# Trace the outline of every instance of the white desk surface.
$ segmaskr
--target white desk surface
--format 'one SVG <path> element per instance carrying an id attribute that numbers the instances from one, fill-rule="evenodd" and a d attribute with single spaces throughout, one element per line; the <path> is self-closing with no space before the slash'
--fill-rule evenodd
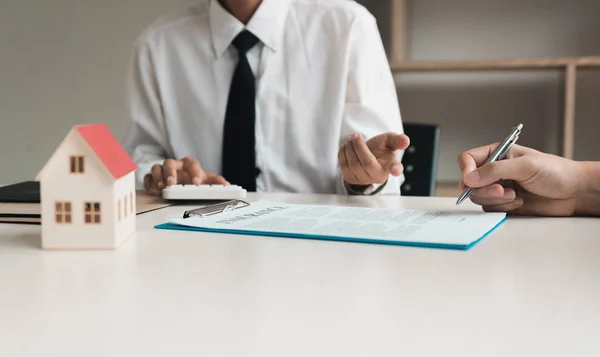
<path id="1" fill-rule="evenodd" d="M 445 356 L 476 357 L 489 356 L 600 356 L 600 218 L 511 218 L 470 251 L 457 251 L 349 243 L 158 230 L 151 227 L 181 214 L 187 207 L 172 207 L 138 216 L 138 233 L 117 251 L 73 252 L 41 251 L 39 226 L 0 225 L 0 356 L 146 356 Z M 437 209 L 455 209 L 453 198 L 425 198 L 262 195 L 269 199 L 295 202 Z M 457 209 L 478 209 L 469 202 Z"/>

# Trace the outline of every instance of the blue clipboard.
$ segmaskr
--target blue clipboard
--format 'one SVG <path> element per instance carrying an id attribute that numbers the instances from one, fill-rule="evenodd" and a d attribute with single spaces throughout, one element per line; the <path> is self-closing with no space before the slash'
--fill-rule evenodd
<path id="1" fill-rule="evenodd" d="M 245 235 L 271 237 L 334 241 L 345 242 L 375 244 L 429 248 L 457 250 L 468 250 L 480 242 L 506 221 L 506 217 L 497 224 L 478 239 L 468 244 L 427 243 L 396 240 L 386 240 L 324 235 L 312 235 L 299 233 L 283 232 L 272 232 L 253 230 L 227 229 L 220 229 L 197 227 L 192 227 L 170 223 L 165 223 L 154 226 L 155 229 L 186 231 L 191 231 L 213 233 Z M 251 205 L 243 200 L 234 200 L 212 205 L 193 210 L 184 212 L 184 219 L 195 215 L 200 216 L 207 216 L 220 213 L 227 210 L 240 208 Z"/>
<path id="2" fill-rule="evenodd" d="M 469 250 L 485 238 L 504 222 L 507 219 L 505 218 L 491 229 L 479 239 L 467 245 L 455 244 L 422 243 L 406 241 L 398 241 L 380 240 L 364 238 L 352 238 L 337 236 L 319 236 L 291 233 L 281 233 L 237 230 L 215 229 L 193 227 L 183 226 L 171 223 L 160 224 L 155 226 L 156 229 L 205 232 L 212 233 L 233 234 L 287 238 L 335 241 L 360 243 L 377 244 L 429 248 L 459 250 Z"/>

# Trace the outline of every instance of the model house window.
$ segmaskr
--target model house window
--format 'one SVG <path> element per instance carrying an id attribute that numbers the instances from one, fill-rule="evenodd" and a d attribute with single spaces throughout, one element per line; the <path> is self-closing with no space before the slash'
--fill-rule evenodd
<path id="1" fill-rule="evenodd" d="M 98 202 L 85 202 L 84 205 L 84 219 L 86 224 L 97 224 L 101 223 L 101 204 Z"/>
<path id="2" fill-rule="evenodd" d="M 125 196 L 124 199 L 124 217 L 127 217 L 128 215 L 128 203 L 127 196 Z"/>
<path id="3" fill-rule="evenodd" d="M 133 213 L 134 207 L 133 197 L 133 193 L 131 191 L 130 196 L 130 213 L 134 214 Z"/>
<path id="4" fill-rule="evenodd" d="M 57 223 L 63 223 L 70 224 L 72 220 L 71 217 L 72 212 L 71 209 L 71 203 L 69 202 L 56 202 L 55 207 L 56 224 Z"/>
<path id="5" fill-rule="evenodd" d="M 121 218 L 121 201 L 119 198 L 118 203 L 118 219 L 120 222 Z"/>
<path id="6" fill-rule="evenodd" d="M 83 173 L 84 171 L 84 157 L 82 156 L 71 156 L 70 159 L 70 172 L 73 173 Z"/>

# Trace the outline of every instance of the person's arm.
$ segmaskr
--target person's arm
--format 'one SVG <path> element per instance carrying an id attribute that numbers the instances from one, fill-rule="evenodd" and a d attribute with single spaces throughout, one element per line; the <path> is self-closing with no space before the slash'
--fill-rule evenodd
<path id="1" fill-rule="evenodd" d="M 162 163 L 169 155 L 169 143 L 159 95 L 158 84 L 155 76 L 156 70 L 152 54 L 147 45 L 139 40 L 134 48 L 134 53 L 127 80 L 126 95 L 126 103 L 129 122 L 123 145 L 138 166 L 136 181 L 138 187 L 143 187 L 145 174 L 150 173 L 153 165 Z"/>
<path id="2" fill-rule="evenodd" d="M 403 133 L 403 129 L 395 84 L 375 19 L 371 14 L 364 10 L 355 20 L 350 31 L 349 70 L 346 93 L 346 100 L 340 140 L 340 145 L 346 143 L 350 135 L 356 132 L 362 134 L 366 141 L 377 135 L 387 132 Z M 366 188 L 369 194 L 400 194 L 400 186 L 404 179 L 403 175 L 396 177 L 390 174 L 387 181 L 383 185 L 359 186 L 350 186 L 344 182 L 342 174 L 340 173 L 338 192 L 349 194 L 361 194 Z M 398 161 L 401 161 L 403 151 L 397 151 Z"/>
<path id="3" fill-rule="evenodd" d="M 581 181 L 581 187 L 578 192 L 576 210 L 575 214 L 579 216 L 600 216 L 600 162 L 579 162 Z"/>

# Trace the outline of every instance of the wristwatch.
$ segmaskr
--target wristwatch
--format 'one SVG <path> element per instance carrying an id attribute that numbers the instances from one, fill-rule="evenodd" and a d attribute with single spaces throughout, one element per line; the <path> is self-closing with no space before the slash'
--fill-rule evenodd
<path id="1" fill-rule="evenodd" d="M 387 181 L 381 184 L 359 185 L 350 184 L 344 181 L 344 185 L 348 192 L 354 195 L 374 195 L 380 192 L 384 188 L 387 183 Z"/>

